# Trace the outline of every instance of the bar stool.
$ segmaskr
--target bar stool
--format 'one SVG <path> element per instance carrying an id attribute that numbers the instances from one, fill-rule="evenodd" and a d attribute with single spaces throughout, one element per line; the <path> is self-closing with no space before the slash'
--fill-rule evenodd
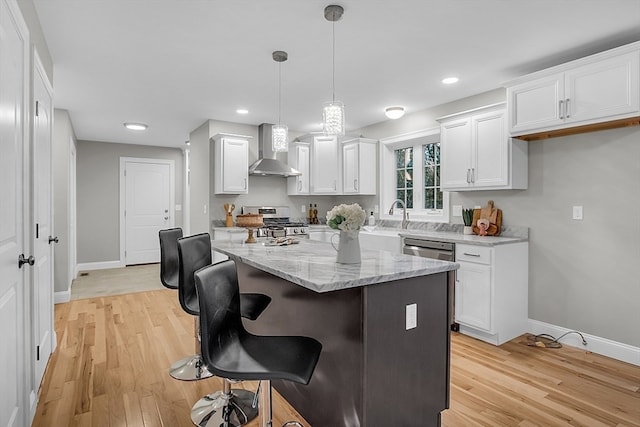
<path id="1" fill-rule="evenodd" d="M 198 298 L 195 287 L 194 272 L 203 267 L 211 264 L 212 260 L 210 234 L 206 233 L 201 233 L 196 235 L 181 238 L 177 240 L 179 269 L 178 276 L 178 297 L 183 310 L 195 317 L 194 322 L 196 340 L 196 355 L 183 359 L 184 363 L 181 367 L 176 367 L 177 372 L 175 378 L 185 380 L 196 380 L 212 376 L 203 365 L 200 353 L 199 326 L 198 318 L 199 314 Z M 269 296 L 262 294 L 243 294 L 241 300 L 243 317 L 254 320 L 261 314 L 271 301 Z"/>
<path id="2" fill-rule="evenodd" d="M 170 289 L 179 289 L 179 278 L 180 266 L 178 248 L 178 240 L 184 236 L 181 227 L 159 230 L 160 250 L 161 259 L 160 268 L 160 279 L 164 286 Z M 173 378 L 181 380 L 194 380 L 207 378 L 212 376 L 203 364 L 199 352 L 199 345 L 196 345 L 197 353 L 179 360 L 173 363 L 169 369 L 169 373 Z"/>
<path id="3" fill-rule="evenodd" d="M 271 380 L 276 379 L 292 381 L 308 385 L 318 361 L 322 347 L 318 341 L 310 337 L 294 336 L 259 336 L 249 333 L 242 324 L 240 309 L 241 305 L 236 265 L 232 259 L 199 269 L 195 274 L 196 288 L 199 296 L 202 357 L 209 371 L 220 377 L 228 379 L 260 381 L 260 401 L 261 427 L 272 427 Z M 209 403 L 210 396 L 205 396 L 194 407 L 192 414 L 200 408 L 209 408 L 209 413 L 196 425 L 211 427 L 235 425 L 245 408 L 235 406 L 228 381 L 226 381 L 222 394 L 214 397 L 227 403 L 214 407 Z"/>
<path id="4" fill-rule="evenodd" d="M 179 264 L 177 240 L 183 237 L 183 232 L 181 228 L 177 227 L 175 228 L 159 230 L 160 256 L 160 275 L 161 283 L 166 287 L 174 290 L 178 289 L 178 282 Z"/>

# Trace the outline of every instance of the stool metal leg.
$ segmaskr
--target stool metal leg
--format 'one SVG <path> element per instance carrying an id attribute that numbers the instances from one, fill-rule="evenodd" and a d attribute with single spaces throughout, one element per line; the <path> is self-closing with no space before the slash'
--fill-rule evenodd
<path id="1" fill-rule="evenodd" d="M 199 317 L 196 316 L 194 325 L 195 331 L 195 354 L 182 359 L 172 364 L 169 370 L 170 375 L 174 378 L 179 380 L 190 381 L 208 378 L 213 376 L 213 374 L 209 372 L 204 363 L 201 356 L 201 352 L 199 326 Z"/>
<path id="2" fill-rule="evenodd" d="M 208 371 L 200 355 L 196 354 L 180 360 L 172 364 L 169 370 L 170 375 L 175 379 L 187 381 L 198 380 L 208 378 L 214 375 Z"/>
<path id="3" fill-rule="evenodd" d="M 192 422 L 197 426 L 202 427 L 218 427 L 223 426 L 238 427 L 246 424 L 255 418 L 258 414 L 257 408 L 253 407 L 254 393 L 241 389 L 231 389 L 231 384 L 229 380 L 223 378 L 223 390 L 203 397 L 193 407 L 191 413 Z"/>
<path id="4" fill-rule="evenodd" d="M 260 401 L 260 409 L 261 427 L 273 427 L 272 412 L 272 389 L 270 380 L 259 381 L 258 390 Z M 297 427 L 303 427 L 302 424 L 297 421 L 287 421 L 282 427 L 296 426 Z"/>

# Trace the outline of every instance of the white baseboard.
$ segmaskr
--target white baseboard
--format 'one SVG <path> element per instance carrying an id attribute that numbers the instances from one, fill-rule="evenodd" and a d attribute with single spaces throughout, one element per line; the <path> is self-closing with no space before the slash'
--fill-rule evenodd
<path id="1" fill-rule="evenodd" d="M 70 294 L 71 294 L 70 290 L 65 290 L 67 291 L 62 291 L 54 292 L 54 304 L 65 303 L 70 301 Z"/>
<path id="2" fill-rule="evenodd" d="M 125 267 L 124 263 L 119 260 L 115 261 L 96 262 L 86 263 L 81 263 L 77 265 L 77 271 L 83 271 L 96 270 L 105 269 L 118 268 Z"/>
<path id="3" fill-rule="evenodd" d="M 584 337 L 587 342 L 586 346 L 582 345 L 582 341 L 577 334 L 569 334 L 560 341 L 563 345 L 567 345 L 583 349 L 618 360 L 638 366 L 640 366 L 640 348 L 617 342 L 608 339 L 587 334 L 579 331 Z M 547 334 L 557 338 L 563 334 L 573 330 L 531 319 L 528 319 L 528 331 L 534 335 Z"/>

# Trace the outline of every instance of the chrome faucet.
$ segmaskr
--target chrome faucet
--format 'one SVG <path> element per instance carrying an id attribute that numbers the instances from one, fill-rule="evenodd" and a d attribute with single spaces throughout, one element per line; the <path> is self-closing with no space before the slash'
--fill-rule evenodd
<path id="1" fill-rule="evenodd" d="M 401 227 L 403 229 L 407 229 L 408 223 L 409 221 L 405 203 L 401 200 L 400 199 L 396 199 L 392 204 L 389 210 L 389 215 L 393 215 L 394 211 L 394 208 L 398 203 L 403 210 L 403 217 Z"/>

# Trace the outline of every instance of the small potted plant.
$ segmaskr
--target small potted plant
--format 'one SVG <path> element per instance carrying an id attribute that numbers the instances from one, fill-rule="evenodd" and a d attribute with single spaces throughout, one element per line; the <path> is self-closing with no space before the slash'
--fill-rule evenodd
<path id="1" fill-rule="evenodd" d="M 473 226 L 472 228 L 474 209 L 470 208 L 466 209 L 462 209 L 462 215 L 463 221 L 465 226 L 464 227 L 463 234 L 468 235 L 474 234 L 473 233 Z"/>

